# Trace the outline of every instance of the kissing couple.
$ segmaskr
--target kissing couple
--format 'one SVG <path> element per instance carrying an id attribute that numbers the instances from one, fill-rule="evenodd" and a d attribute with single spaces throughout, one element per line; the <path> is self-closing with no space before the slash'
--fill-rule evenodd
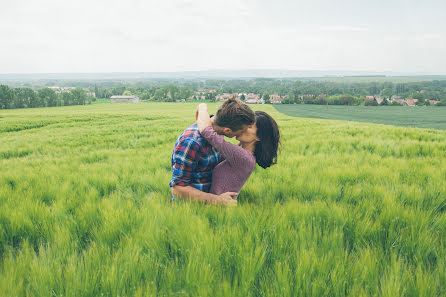
<path id="1" fill-rule="evenodd" d="M 197 121 L 182 132 L 175 142 L 171 162 L 172 175 L 170 183 L 173 201 L 177 198 L 196 200 L 214 204 L 237 205 L 237 196 L 255 168 L 256 163 L 261 167 L 265 169 L 277 163 L 277 154 L 280 137 L 278 125 L 272 117 L 263 111 L 253 111 L 248 105 L 233 97 L 224 102 L 218 109 L 215 116 L 211 117 L 208 112 L 207 105 L 203 103 L 199 104 L 196 114 Z M 240 144 L 236 145 L 225 140 L 224 136 L 238 140 Z"/>

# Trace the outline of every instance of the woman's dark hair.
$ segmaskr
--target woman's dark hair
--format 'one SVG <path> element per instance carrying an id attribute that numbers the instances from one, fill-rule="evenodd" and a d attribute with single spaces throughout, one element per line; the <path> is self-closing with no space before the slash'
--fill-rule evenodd
<path id="1" fill-rule="evenodd" d="M 256 117 L 257 135 L 259 139 L 255 146 L 254 156 L 256 157 L 256 161 L 258 165 L 265 169 L 272 165 L 277 163 L 277 156 L 278 148 L 280 140 L 280 135 L 278 126 L 275 120 L 271 116 L 266 113 L 262 111 L 256 111 L 255 113 Z"/>

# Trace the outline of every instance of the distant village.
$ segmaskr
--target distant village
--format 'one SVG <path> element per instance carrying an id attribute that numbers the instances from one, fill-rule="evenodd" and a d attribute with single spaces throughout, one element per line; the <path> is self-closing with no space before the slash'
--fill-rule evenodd
<path id="1" fill-rule="evenodd" d="M 53 90 L 56 94 L 69 93 L 73 90 L 77 88 L 75 87 L 66 87 L 54 86 L 50 86 L 46 88 Z M 85 92 L 87 96 L 91 97 L 95 97 L 96 96 L 95 92 L 93 92 L 88 88 L 82 88 Z"/>
<path id="2" fill-rule="evenodd" d="M 417 102 L 418 104 L 419 99 L 404 99 L 400 97 L 402 96 L 393 96 L 390 98 L 384 98 L 376 96 L 366 96 L 366 100 L 376 100 L 377 104 L 381 105 L 384 100 L 385 100 L 390 103 L 396 102 L 397 103 L 404 106 L 415 106 Z M 424 100 L 429 102 L 430 105 L 434 105 L 440 102 L 441 101 L 426 99 Z"/>
<path id="3" fill-rule="evenodd" d="M 289 95 L 281 96 L 278 94 L 271 94 L 266 98 L 260 94 L 250 93 L 228 93 L 218 94 L 216 89 L 198 89 L 194 94 L 187 98 L 174 100 L 177 102 L 184 102 L 194 100 L 209 100 L 209 98 L 215 98 L 215 101 L 223 101 L 232 97 L 236 97 L 247 104 L 263 104 L 267 103 L 276 104 L 286 104 L 289 97 Z M 376 105 L 383 105 L 383 101 L 386 100 L 389 105 L 415 106 L 420 103 L 420 99 L 408 98 L 403 98 L 400 96 L 394 95 L 389 98 L 385 98 L 381 96 L 365 96 L 366 105 L 374 105 L 366 103 L 376 101 Z M 139 97 L 134 95 L 114 95 L 110 97 L 111 103 L 135 103 L 139 102 Z M 321 94 L 317 95 L 311 94 L 299 95 L 299 99 L 303 102 L 307 99 L 315 98 L 323 100 L 327 98 L 327 94 Z M 52 86 L 47 88 L 54 90 L 58 94 L 71 92 L 76 87 L 66 87 Z M 97 95 L 87 88 L 82 89 L 86 92 L 87 96 L 94 97 Z M 425 102 L 428 101 L 430 105 L 434 105 L 440 102 L 439 100 L 424 99 Z"/>
<path id="4" fill-rule="evenodd" d="M 189 102 L 194 101 L 219 102 L 235 97 L 248 104 L 298 104 L 321 105 L 376 106 L 433 106 L 437 107 L 446 106 L 446 80 L 435 79 L 431 80 L 409 81 L 389 78 L 389 81 L 357 80 L 348 78 L 336 81 L 312 79 L 308 80 L 292 79 L 257 78 L 245 80 L 234 79 L 228 80 L 209 80 L 205 79 L 187 80 L 175 80 L 119 81 L 88 81 L 65 83 L 58 85 L 54 81 L 24 82 L 16 82 L 13 86 L 0 84 L 0 109 L 26 108 L 81 105 L 96 103 L 133 103 L 154 101 L 161 102 Z"/>
<path id="5" fill-rule="evenodd" d="M 224 93 L 222 94 L 215 95 L 216 101 L 223 101 L 230 98 L 234 96 L 247 104 L 265 104 L 265 103 L 278 104 L 286 103 L 286 99 L 290 96 L 286 95 L 281 97 L 279 94 L 270 94 L 268 99 L 259 94 L 249 93 Z M 418 103 L 419 99 L 407 98 L 403 98 L 400 96 L 395 95 L 388 98 L 384 98 L 380 96 L 365 96 L 365 101 L 371 101 L 375 100 L 377 105 L 381 105 L 385 99 L 389 104 L 393 103 L 397 103 L 403 106 L 414 106 Z M 203 100 L 207 99 L 206 93 L 216 93 L 217 91 L 213 89 L 210 90 L 200 89 L 193 95 L 186 99 L 189 100 Z M 317 97 L 320 99 L 324 99 L 328 96 L 324 94 L 320 94 L 316 96 L 313 94 L 308 94 L 304 95 L 300 95 L 299 97 L 303 102 L 305 98 L 313 98 Z M 435 100 L 425 99 L 425 101 L 429 101 L 430 105 L 435 105 L 441 101 Z M 183 99 L 181 100 L 176 100 L 179 102 L 183 102 L 187 100 Z"/>

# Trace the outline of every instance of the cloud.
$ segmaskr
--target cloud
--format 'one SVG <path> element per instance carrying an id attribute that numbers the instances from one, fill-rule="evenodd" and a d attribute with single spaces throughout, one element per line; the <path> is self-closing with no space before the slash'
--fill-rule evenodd
<path id="1" fill-rule="evenodd" d="M 368 29 L 364 27 L 353 26 L 345 25 L 332 25 L 330 26 L 322 26 L 319 28 L 323 31 L 334 32 L 363 32 L 368 31 Z"/>
<path id="2" fill-rule="evenodd" d="M 238 0 L 184 0 L 158 1 L 154 0 L 104 1 L 17 0 L 4 3 L 0 15 L 0 33 L 3 39 L 0 55 L 0 73 L 15 72 L 97 72 L 120 71 L 178 71 L 222 68 L 226 69 L 261 68 L 310 69 L 351 69 L 355 70 L 409 69 L 411 64 L 423 65 L 431 70 L 440 71 L 446 69 L 446 58 L 437 52 L 445 48 L 445 19 L 432 18 L 431 23 L 427 21 L 429 14 L 435 15 L 435 6 L 414 11 L 410 6 L 401 7 L 389 1 L 384 12 L 376 11 L 383 3 L 375 3 L 364 7 L 346 2 L 332 3 L 327 1 L 314 3 L 281 0 L 274 5 L 266 1 Z M 404 19 L 412 13 L 416 18 L 410 18 L 410 26 Z M 424 26 L 417 26 L 415 20 L 423 20 Z M 399 15 L 404 10 L 404 17 Z"/>

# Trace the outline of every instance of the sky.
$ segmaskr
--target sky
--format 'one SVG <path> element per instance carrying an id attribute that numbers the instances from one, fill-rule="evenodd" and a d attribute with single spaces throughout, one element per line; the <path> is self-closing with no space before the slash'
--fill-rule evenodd
<path id="1" fill-rule="evenodd" d="M 113 72 L 162 72 L 225 69 L 346 70 L 380 72 L 394 72 L 446 74 L 446 0 L 366 0 L 304 0 L 166 0 L 162 1 L 148 0 L 78 0 L 74 1 L 58 0 L 3 0 L 0 11 L 0 73 L 68 73 Z"/>

